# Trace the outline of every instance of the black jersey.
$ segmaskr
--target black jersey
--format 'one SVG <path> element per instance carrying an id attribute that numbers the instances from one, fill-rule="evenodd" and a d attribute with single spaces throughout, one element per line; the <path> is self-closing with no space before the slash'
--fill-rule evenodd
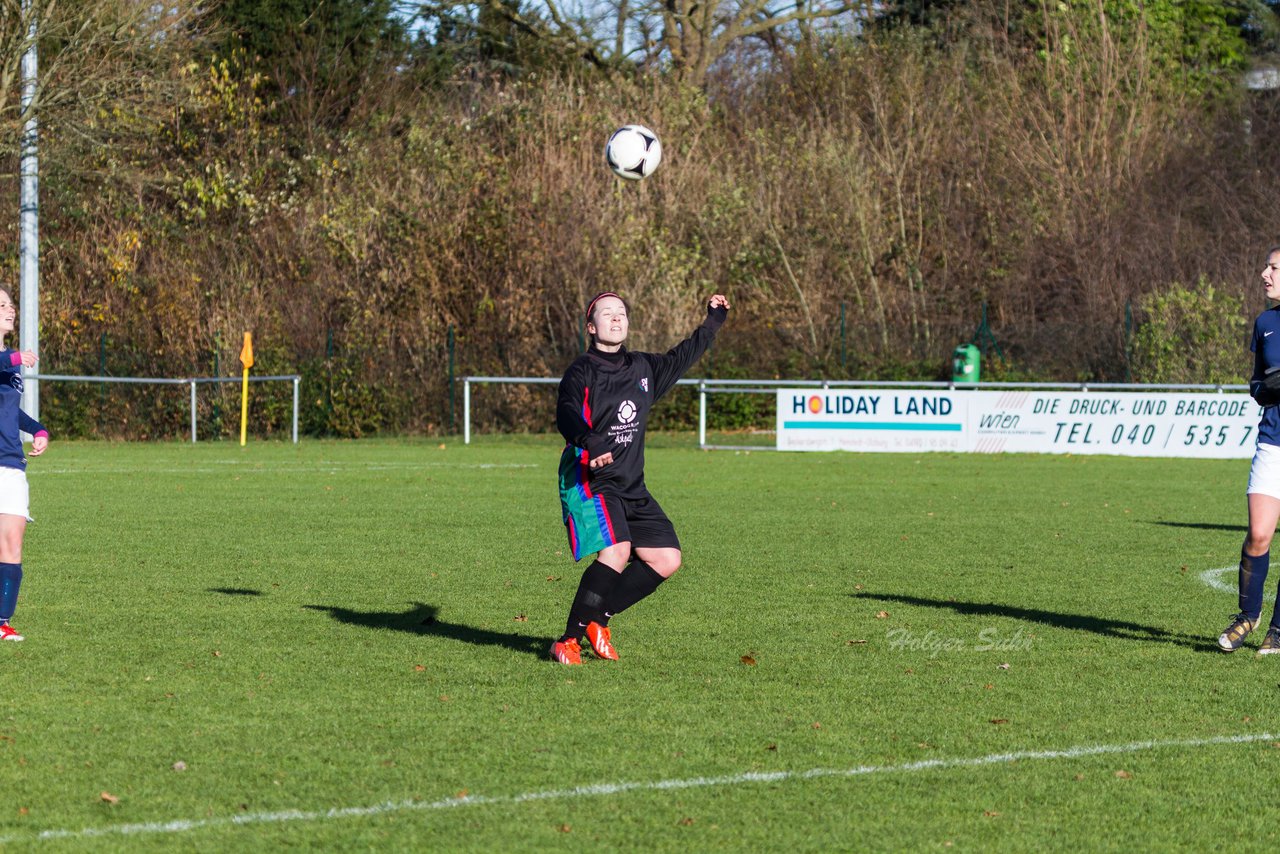
<path id="1" fill-rule="evenodd" d="M 653 403 L 666 394 L 705 351 L 727 316 L 726 308 L 709 309 L 707 319 L 690 336 L 664 354 L 632 352 L 622 348 L 616 353 L 604 353 L 593 348 L 570 364 L 558 388 L 557 427 L 567 442 L 561 466 L 572 460 L 584 463 L 610 452 L 614 461 L 602 467 L 585 471 L 591 492 L 611 494 L 624 498 L 640 498 L 648 494 L 644 481 L 644 442 L 648 417 Z"/>

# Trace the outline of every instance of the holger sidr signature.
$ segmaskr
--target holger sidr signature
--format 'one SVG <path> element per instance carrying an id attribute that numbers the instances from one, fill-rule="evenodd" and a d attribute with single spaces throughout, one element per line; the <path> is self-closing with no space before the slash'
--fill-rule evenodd
<path id="1" fill-rule="evenodd" d="M 907 628 L 894 628 L 885 633 L 890 649 L 897 651 L 914 651 L 925 652 L 934 657 L 943 653 L 1007 651 L 1028 650 L 1032 647 L 1032 636 L 1023 632 L 1021 626 L 1009 634 L 1002 633 L 997 627 L 987 627 L 978 632 L 974 640 L 943 635 L 931 629 L 920 635 Z"/>

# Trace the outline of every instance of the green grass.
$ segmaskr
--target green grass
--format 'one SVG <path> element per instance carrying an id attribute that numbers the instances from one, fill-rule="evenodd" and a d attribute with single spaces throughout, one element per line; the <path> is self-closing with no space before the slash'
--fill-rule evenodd
<path id="1" fill-rule="evenodd" d="M 679 438 L 656 437 L 648 454 L 648 482 L 681 532 L 686 566 L 653 597 L 614 621 L 621 661 L 567 669 L 544 660 L 579 578 L 566 550 L 554 485 L 558 441 L 532 436 L 455 441 L 173 445 L 57 443 L 30 467 L 34 515 L 16 624 L 29 640 L 0 647 L 0 848 L 38 849 L 41 831 L 74 831 L 51 846 L 129 851 L 279 847 L 484 850 L 848 850 L 1207 849 L 1232 839 L 1275 840 L 1265 781 L 1280 768 L 1280 750 L 1271 740 L 911 769 L 910 762 L 1279 732 L 1280 661 L 1217 653 L 1212 642 L 1234 609 L 1234 596 L 1205 586 L 1199 572 L 1235 563 L 1243 530 L 1247 462 L 1032 456 L 790 454 L 698 451 Z M 639 789 L 517 799 L 592 784 L 642 785 Z M 896 770 L 805 778 L 804 771 L 896 766 Z M 328 817 L 325 810 L 395 805 L 377 813 Z M 720 778 L 722 783 L 657 789 L 643 784 Z M 753 772 L 792 772 L 786 779 L 742 780 Z M 208 822 L 172 833 L 153 824 Z"/>

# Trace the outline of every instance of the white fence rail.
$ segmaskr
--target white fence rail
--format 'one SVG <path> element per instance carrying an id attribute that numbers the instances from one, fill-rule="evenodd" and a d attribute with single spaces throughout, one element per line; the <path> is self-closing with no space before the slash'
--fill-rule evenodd
<path id="1" fill-rule="evenodd" d="M 1179 392 L 1218 393 L 1248 391 L 1248 385 L 1198 384 L 1053 383 L 1001 382 L 960 383 L 940 381 L 875 381 L 724 379 L 681 379 L 677 385 L 697 387 L 698 393 L 698 445 L 705 449 L 736 449 L 742 446 L 712 445 L 707 444 L 707 397 L 712 394 L 762 394 L 775 395 L 782 388 L 843 389 L 897 389 L 992 390 L 1092 392 Z M 471 439 L 472 385 L 557 385 L 559 378 L 538 377 L 468 376 L 463 378 L 464 406 L 464 444 L 469 444 Z M 750 450 L 768 450 L 771 446 L 751 446 Z"/>
<path id="2" fill-rule="evenodd" d="M 160 378 L 142 377 L 113 377 L 45 374 L 24 374 L 24 380 L 115 384 L 156 385 L 176 385 L 189 387 L 190 413 L 190 432 L 192 444 L 197 442 L 197 386 L 205 384 L 240 383 L 244 380 L 240 377 Z M 285 381 L 292 382 L 292 443 L 298 444 L 299 410 L 299 393 L 300 375 L 252 376 L 248 378 L 250 383 Z"/>

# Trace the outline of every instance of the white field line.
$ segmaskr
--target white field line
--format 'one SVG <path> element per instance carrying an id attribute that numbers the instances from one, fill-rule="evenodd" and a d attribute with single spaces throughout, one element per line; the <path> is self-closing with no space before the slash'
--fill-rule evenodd
<path id="1" fill-rule="evenodd" d="M 1210 588 L 1235 595 L 1239 595 L 1235 574 L 1238 570 L 1238 566 L 1228 566 L 1202 571 L 1199 575 L 1200 580 Z M 1264 605 L 1275 601 L 1275 596 L 1267 591 L 1264 595 Z"/>
<path id="2" fill-rule="evenodd" d="M 50 474 L 92 475 L 109 474 L 133 475 L 144 474 L 245 474 L 313 473 L 335 475 L 352 472 L 414 470 L 442 468 L 455 469 L 516 469 L 539 468 L 540 464 L 481 464 L 447 463 L 363 464 L 324 463 L 311 466 L 261 466 L 250 464 L 241 464 L 236 468 L 183 467 L 162 469 L 141 467 L 97 468 L 32 468 L 27 470 L 28 477 Z"/>
<path id="3" fill-rule="evenodd" d="M 310 811 L 296 810 L 243 814 L 229 817 L 129 824 L 73 830 L 46 830 L 35 834 L 0 837 L 0 845 L 52 840 L 152 834 L 181 833 L 201 829 L 290 822 L 311 822 L 347 818 L 373 817 L 393 813 L 442 810 L 472 806 L 521 804 L 526 802 L 612 796 L 632 792 L 664 791 L 829 778 L 848 778 L 875 775 L 989 766 L 1023 761 L 1069 759 L 1167 749 L 1189 749 L 1280 740 L 1275 733 L 1241 735 L 1103 745 L 1085 745 L 1059 750 L 1019 751 L 970 758 L 934 759 L 899 764 L 862 766 L 846 769 L 813 769 L 805 771 L 751 772 L 724 776 L 661 780 L 648 782 L 622 782 L 572 788 L 541 790 L 506 796 L 461 796 L 432 801 L 394 801 L 368 806 L 344 807 Z"/>
<path id="4" fill-rule="evenodd" d="M 1198 575 L 1202 582 L 1213 589 L 1234 594 L 1238 593 L 1236 585 L 1223 581 L 1223 576 L 1237 571 L 1239 567 L 1233 566 L 1204 570 Z"/>

